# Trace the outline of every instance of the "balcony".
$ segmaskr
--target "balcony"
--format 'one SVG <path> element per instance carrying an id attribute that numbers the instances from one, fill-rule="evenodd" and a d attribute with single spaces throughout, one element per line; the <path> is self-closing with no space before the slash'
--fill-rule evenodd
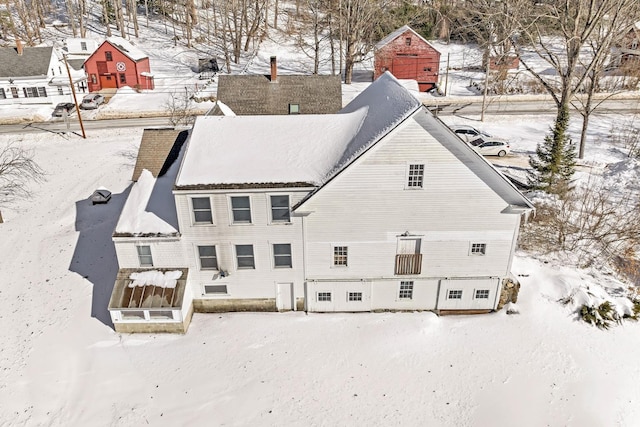
<path id="1" fill-rule="evenodd" d="M 415 275 L 421 273 L 422 258 L 422 254 L 396 254 L 395 271 L 395 275 Z"/>

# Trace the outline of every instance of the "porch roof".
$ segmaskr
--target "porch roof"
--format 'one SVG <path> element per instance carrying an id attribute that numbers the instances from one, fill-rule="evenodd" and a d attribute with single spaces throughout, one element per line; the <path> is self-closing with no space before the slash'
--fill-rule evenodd
<path id="1" fill-rule="evenodd" d="M 184 268 L 175 268 L 171 269 L 163 268 L 146 268 L 142 269 L 122 268 L 118 272 L 109 304 L 108 309 L 113 310 L 133 309 L 137 310 L 144 309 L 177 309 L 182 307 L 183 300 L 188 274 L 188 269 Z M 180 276 L 175 282 L 175 286 L 168 286 L 161 281 L 138 283 L 133 284 L 135 280 L 131 277 L 133 273 L 145 273 L 154 271 L 160 273 L 179 272 Z"/>

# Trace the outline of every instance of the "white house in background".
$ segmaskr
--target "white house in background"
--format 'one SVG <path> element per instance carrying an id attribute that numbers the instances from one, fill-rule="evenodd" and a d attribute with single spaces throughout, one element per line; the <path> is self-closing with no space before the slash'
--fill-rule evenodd
<path id="1" fill-rule="evenodd" d="M 433 115 L 389 73 L 384 74 L 337 114 L 281 116 L 199 116 L 179 158 L 166 175 L 155 180 L 146 172 L 132 189 L 113 236 L 120 269 L 109 309 L 117 331 L 186 331 L 191 312 L 304 310 L 317 312 L 390 310 L 479 311 L 496 310 L 503 280 L 509 275 L 521 218 L 533 210 L 532 204 L 488 162 Z M 157 282 L 135 287 L 130 273 L 157 270 L 180 276 L 170 298 L 180 301 L 180 307 L 159 295 L 168 290 Z"/>
<path id="2" fill-rule="evenodd" d="M 68 75 L 62 54 L 53 47 L 26 47 L 18 40 L 15 47 L 0 48 L 0 105 L 9 104 L 55 104 L 59 102 L 68 102 L 72 101 Z M 84 71 L 72 70 L 71 74 L 75 84 L 81 85 L 86 79 Z"/>

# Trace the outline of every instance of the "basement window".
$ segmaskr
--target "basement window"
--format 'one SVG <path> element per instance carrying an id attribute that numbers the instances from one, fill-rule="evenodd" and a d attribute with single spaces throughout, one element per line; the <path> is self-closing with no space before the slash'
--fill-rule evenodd
<path id="1" fill-rule="evenodd" d="M 300 114 L 300 105 L 298 104 L 289 104 L 289 114 Z"/>

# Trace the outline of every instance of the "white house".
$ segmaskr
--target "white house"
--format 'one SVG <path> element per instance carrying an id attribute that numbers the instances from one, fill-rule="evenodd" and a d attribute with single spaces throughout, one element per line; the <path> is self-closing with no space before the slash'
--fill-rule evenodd
<path id="1" fill-rule="evenodd" d="M 11 104 L 55 104 L 59 102 L 72 102 L 71 91 L 69 84 L 69 76 L 67 72 L 62 54 L 53 47 L 24 47 L 21 42 L 17 40 L 16 47 L 10 47 L 0 48 L 0 105 Z M 75 84 L 81 85 L 86 78 L 83 71 L 71 70 L 71 74 Z"/>
<path id="2" fill-rule="evenodd" d="M 185 330 L 192 310 L 203 312 L 252 310 L 363 311 L 379 310 L 490 311 L 496 309 L 503 279 L 509 275 L 521 218 L 533 210 L 532 204 L 488 162 L 436 118 L 389 73 L 384 74 L 336 115 L 206 116 L 197 119 L 179 158 L 166 175 L 157 179 L 144 172 L 132 190 L 113 236 L 120 268 L 109 309 L 117 331 Z M 132 287 L 130 273 L 156 269 L 174 275 L 181 271 L 178 287 L 182 306 L 158 316 L 152 312 L 171 306 L 166 298 L 144 304 L 145 295 L 158 295 L 162 284 Z"/>

